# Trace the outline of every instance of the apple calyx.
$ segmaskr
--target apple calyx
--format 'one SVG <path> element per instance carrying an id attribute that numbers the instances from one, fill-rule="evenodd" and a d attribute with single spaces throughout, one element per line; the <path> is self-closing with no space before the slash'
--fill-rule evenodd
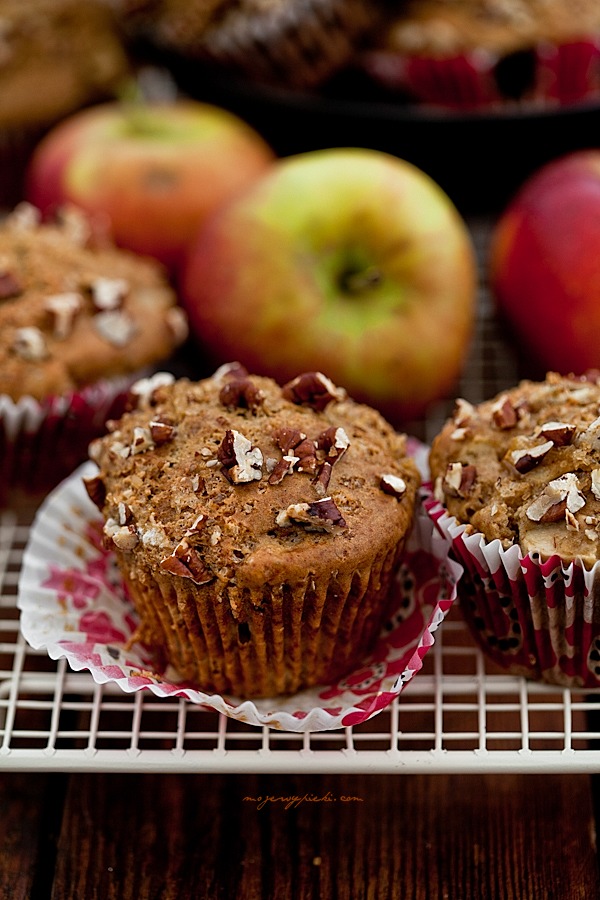
<path id="1" fill-rule="evenodd" d="M 370 266 L 364 269 L 349 269 L 341 274 L 339 282 L 341 288 L 344 293 L 352 295 L 361 293 L 380 284 L 383 278 L 383 274 L 379 268 L 375 266 Z"/>

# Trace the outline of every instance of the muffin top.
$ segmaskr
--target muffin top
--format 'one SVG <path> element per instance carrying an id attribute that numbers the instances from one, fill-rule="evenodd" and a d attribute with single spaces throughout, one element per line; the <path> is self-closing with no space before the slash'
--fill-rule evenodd
<path id="1" fill-rule="evenodd" d="M 341 577 L 371 567 L 378 548 L 385 552 L 399 543 L 410 528 L 419 478 L 416 465 L 406 454 L 406 441 L 373 409 L 355 402 L 320 373 L 305 373 L 283 387 L 271 379 L 249 375 L 238 363 L 222 367 L 211 377 L 197 383 L 160 374 L 140 382 L 131 390 L 137 407 L 109 426 L 109 433 L 91 444 L 90 455 L 99 467 L 99 474 L 86 481 L 87 491 L 105 515 L 105 535 L 120 551 L 135 551 L 135 566 L 182 576 L 200 585 L 216 579 L 254 591 L 265 584 L 302 582 L 312 573 L 339 573 Z"/>
<path id="2" fill-rule="evenodd" d="M 17 126 L 35 124 L 48 124 L 88 102 L 111 96 L 124 79 L 130 76 L 131 70 L 111 5 L 101 0 L 34 0 L 2 0 L 0 15 L 0 70 L 2 81 L 0 96 L 0 126 Z"/>
<path id="3" fill-rule="evenodd" d="M 409 54 L 444 56 L 471 50 L 482 49 L 504 54 L 531 47 L 545 40 L 556 42 L 597 34 L 600 29 L 600 5 L 594 0 L 409 0 L 388 26 L 379 44 L 389 49 Z"/>
<path id="4" fill-rule="evenodd" d="M 524 553 L 539 554 L 544 558 L 557 554 L 567 560 L 581 559 L 591 565 L 599 558 L 600 520 L 600 372 L 591 372 L 581 378 L 548 373 L 544 382 L 523 381 L 517 386 L 477 406 L 458 399 L 454 413 L 433 441 L 430 456 L 430 468 L 436 496 L 459 521 L 482 533 L 488 541 L 499 539 L 505 548 L 517 543 Z"/>
<path id="5" fill-rule="evenodd" d="M 27 394 L 39 400 L 76 389 L 101 379 L 133 373 L 146 366 L 166 359 L 187 334 L 186 319 L 160 265 L 110 245 L 94 245 L 87 221 L 77 212 L 66 213 L 57 224 L 40 224 L 36 209 L 23 203 L 0 224 L 0 394 L 8 394 L 14 401 Z"/>

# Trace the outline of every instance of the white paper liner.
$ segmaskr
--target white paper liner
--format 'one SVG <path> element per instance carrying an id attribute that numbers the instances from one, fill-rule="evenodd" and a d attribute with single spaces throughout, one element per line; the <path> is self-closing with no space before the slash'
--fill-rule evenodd
<path id="1" fill-rule="evenodd" d="M 151 654 L 138 643 L 125 650 L 136 626 L 136 614 L 127 597 L 112 553 L 102 547 L 102 521 L 81 480 L 98 471 L 93 463 L 86 463 L 54 490 L 37 513 L 25 552 L 19 584 L 20 625 L 24 637 L 34 649 L 45 648 L 52 659 L 66 658 L 73 670 L 88 669 L 97 683 L 115 682 L 125 693 L 147 688 L 159 697 L 181 697 L 247 723 L 295 732 L 325 731 L 362 723 L 390 704 L 422 666 L 423 658 L 434 641 L 434 634 L 456 598 L 456 585 L 463 569 L 447 557 L 448 546 L 423 511 L 419 510 L 397 582 L 398 611 L 383 629 L 375 648 L 358 668 L 337 683 L 311 688 L 290 696 L 268 699 L 246 700 L 206 693 L 177 681 L 175 673 L 156 673 Z M 422 446 L 414 443 L 411 448 L 421 460 L 427 458 Z"/>

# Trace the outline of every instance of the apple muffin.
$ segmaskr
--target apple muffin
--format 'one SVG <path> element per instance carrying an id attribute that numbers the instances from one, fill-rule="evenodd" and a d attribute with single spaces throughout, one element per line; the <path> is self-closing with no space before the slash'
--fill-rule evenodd
<path id="1" fill-rule="evenodd" d="M 370 648 L 389 612 L 390 590 L 412 522 L 419 479 L 417 467 L 407 454 L 405 440 L 375 410 L 355 402 L 321 373 L 304 373 L 282 387 L 270 378 L 249 375 L 239 364 L 227 364 L 202 381 L 149 379 L 132 388 L 133 406 L 89 447 L 99 472 L 85 481 L 87 491 L 103 514 L 105 537 L 115 554 L 125 584 L 141 620 L 135 638 L 154 650 L 158 665 L 171 664 L 180 678 L 206 690 L 253 698 L 292 693 L 310 685 L 327 683 L 344 673 Z"/>
<path id="2" fill-rule="evenodd" d="M 465 616 L 480 645 L 496 662 L 511 671 L 555 683 L 591 687 L 600 686 L 600 456 L 600 372 L 591 372 L 582 376 L 548 374 L 543 382 L 525 381 L 476 407 L 462 399 L 457 402 L 455 412 L 431 444 L 430 464 L 435 493 L 425 505 L 451 543 L 466 571 L 458 590 Z"/>
<path id="3" fill-rule="evenodd" d="M 107 243 L 95 243 L 88 221 L 76 210 L 64 210 L 61 220 L 41 224 L 38 211 L 29 204 L 20 204 L 0 223 L 0 468 L 4 486 L 17 482 L 33 487 L 54 483 L 86 458 L 88 441 L 103 432 L 105 419 L 122 411 L 127 388 L 142 373 L 170 358 L 187 334 L 187 320 L 161 268 L 152 260 L 136 256 Z"/>
<path id="4" fill-rule="evenodd" d="M 428 0 L 410 0 L 390 5 L 388 18 L 364 52 L 360 62 L 373 78 L 388 89 L 425 103 L 459 108 L 494 106 L 526 101 L 541 104 L 568 104 L 599 96 L 600 90 L 600 5 L 595 0 Z"/>
<path id="5" fill-rule="evenodd" d="M 20 199 L 20 188 L 28 156 L 47 128 L 64 116 L 90 103 L 114 96 L 133 71 L 111 4 L 98 0 L 26 0 L 2 0 L 0 15 L 0 66 L 2 85 L 0 96 L 0 197 L 3 207 L 9 207 Z"/>
<path id="6" fill-rule="evenodd" d="M 363 0 L 311 0 L 291 3 L 283 0 L 141 0 L 124 8 L 123 21 L 127 32 L 170 54 L 174 71 L 182 72 L 177 62 L 199 62 L 217 67 L 227 74 L 249 78 L 258 83 L 299 88 L 315 88 L 351 62 L 357 48 L 382 19 L 382 3 Z"/>

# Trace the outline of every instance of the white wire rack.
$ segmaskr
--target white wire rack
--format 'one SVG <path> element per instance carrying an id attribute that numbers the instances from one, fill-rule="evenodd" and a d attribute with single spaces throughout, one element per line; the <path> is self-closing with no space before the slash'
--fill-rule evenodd
<path id="1" fill-rule="evenodd" d="M 487 662 L 474 644 L 456 608 L 443 623 L 419 673 L 391 706 L 361 726 L 320 733 L 298 734 L 246 725 L 181 699 L 158 699 L 148 692 L 126 694 L 114 685 L 97 685 L 89 674 L 72 672 L 64 660 L 53 662 L 46 653 L 33 651 L 20 635 L 16 599 L 18 577 L 32 512 L 12 510 L 0 514 L 0 770 L 93 771 L 371 773 L 600 772 L 600 692 L 580 692 L 541 685 L 504 674 Z M 500 339 L 487 292 L 482 289 L 476 336 L 458 392 L 475 403 L 516 382 L 516 364 L 512 349 Z M 429 441 L 449 411 L 442 403 L 429 417 L 422 438 Z M 475 228 L 481 259 L 485 258 L 485 232 Z"/>

